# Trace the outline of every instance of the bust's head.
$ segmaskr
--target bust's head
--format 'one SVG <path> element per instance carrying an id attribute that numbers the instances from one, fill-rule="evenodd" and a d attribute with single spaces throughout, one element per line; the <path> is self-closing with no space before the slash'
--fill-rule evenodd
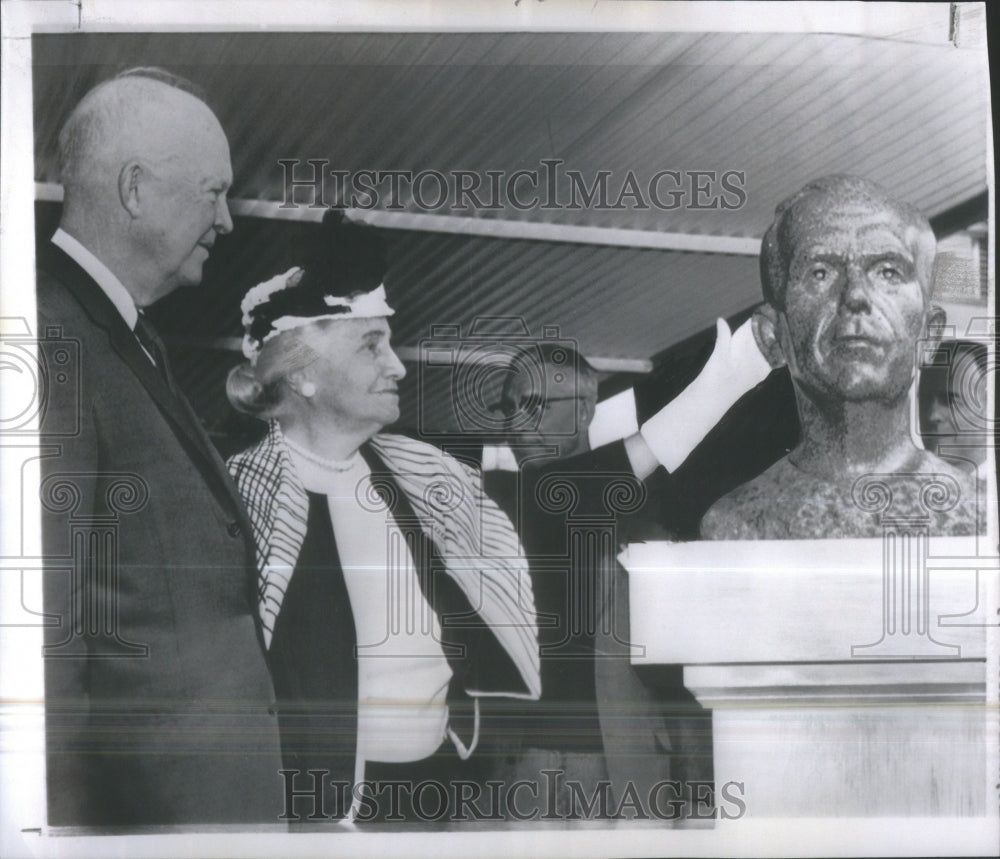
<path id="1" fill-rule="evenodd" d="M 872 400 L 891 402 L 905 399 L 915 374 L 915 346 L 930 324 L 943 324 L 943 312 L 930 305 L 936 240 L 928 222 L 914 207 L 897 200 L 875 183 L 857 177 L 836 175 L 814 180 L 780 204 L 762 242 L 760 265 L 765 304 L 755 320 L 758 340 L 773 366 L 788 365 L 796 389 L 817 404 Z"/>
<path id="2" fill-rule="evenodd" d="M 702 535 L 711 539 L 801 539 L 884 536 L 884 516 L 927 523 L 930 534 L 959 536 L 982 532 L 983 516 L 974 478 L 916 446 L 910 434 L 910 394 L 919 352 L 926 352 L 939 335 L 945 314 L 930 304 L 936 241 L 927 220 L 912 207 L 897 200 L 872 182 L 849 176 L 832 176 L 813 181 L 780 205 L 762 243 L 761 269 L 765 303 L 754 315 L 755 338 L 773 366 L 788 364 L 798 403 L 802 437 L 798 446 L 759 476 L 720 499 L 702 520 Z"/>

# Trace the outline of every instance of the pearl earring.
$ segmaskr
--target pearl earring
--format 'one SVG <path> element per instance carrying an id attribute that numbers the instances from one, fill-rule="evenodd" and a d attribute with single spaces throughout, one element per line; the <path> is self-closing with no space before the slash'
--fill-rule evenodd
<path id="1" fill-rule="evenodd" d="M 302 384 L 300 390 L 301 395 L 306 398 L 310 398 L 314 396 L 316 392 L 316 387 L 314 383 L 306 381 Z"/>

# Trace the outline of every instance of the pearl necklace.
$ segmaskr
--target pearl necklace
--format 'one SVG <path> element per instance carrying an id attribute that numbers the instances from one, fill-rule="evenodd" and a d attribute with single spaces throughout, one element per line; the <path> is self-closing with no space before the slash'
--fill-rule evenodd
<path id="1" fill-rule="evenodd" d="M 356 450 L 351 456 L 344 460 L 332 459 L 321 457 L 304 448 L 285 436 L 284 440 L 289 449 L 299 456 L 313 464 L 328 471 L 342 473 L 351 470 L 357 463 L 359 459 L 359 454 Z"/>

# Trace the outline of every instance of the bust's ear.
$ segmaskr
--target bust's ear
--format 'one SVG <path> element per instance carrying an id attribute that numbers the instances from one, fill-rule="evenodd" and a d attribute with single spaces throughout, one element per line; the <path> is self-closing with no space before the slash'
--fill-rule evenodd
<path id="1" fill-rule="evenodd" d="M 758 348 L 773 370 L 779 368 L 787 364 L 781 345 L 778 330 L 778 313 L 770 304 L 765 303 L 757 307 L 752 315 L 751 324 L 752 331 Z"/>
<path id="2" fill-rule="evenodd" d="M 947 319 L 946 313 L 944 309 L 938 305 L 934 304 L 930 304 L 927 310 L 925 320 L 925 339 L 930 342 L 927 344 L 932 347 L 936 347 L 943 337 L 944 329 Z"/>
<path id="3" fill-rule="evenodd" d="M 938 305 L 932 303 L 927 306 L 924 321 L 922 335 L 916 344 L 916 358 L 918 369 L 934 354 L 944 337 L 947 316 L 945 310 Z"/>

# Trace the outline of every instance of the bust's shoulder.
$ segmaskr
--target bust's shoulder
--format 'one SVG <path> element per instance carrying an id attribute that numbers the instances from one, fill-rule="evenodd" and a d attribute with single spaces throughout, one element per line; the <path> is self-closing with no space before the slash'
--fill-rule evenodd
<path id="1" fill-rule="evenodd" d="M 700 529 L 702 538 L 712 540 L 765 539 L 783 517 L 783 509 L 787 507 L 790 490 L 803 481 L 803 476 L 787 459 L 783 458 L 752 480 L 738 487 L 714 503 L 702 519 Z"/>
<path id="2" fill-rule="evenodd" d="M 951 462 L 947 461 L 928 451 L 921 451 L 919 463 L 918 473 L 922 475 L 940 475 L 957 483 L 963 494 L 975 491 L 977 480 L 976 473 L 965 470 Z"/>
<path id="3" fill-rule="evenodd" d="M 959 536 L 987 533 L 987 483 L 981 477 L 979 472 L 966 470 L 931 453 L 924 451 L 924 461 L 921 468 L 921 475 L 925 477 L 922 493 L 923 504 L 930 509 L 933 520 L 932 530 L 938 533 Z"/>
<path id="4" fill-rule="evenodd" d="M 925 451 L 921 451 L 909 460 L 906 468 L 890 474 L 873 474 L 830 480 L 820 478 L 799 469 L 786 457 L 753 480 L 739 487 L 715 503 L 701 521 L 702 539 L 724 540 L 874 537 L 882 534 L 881 513 L 891 509 L 894 516 L 928 518 L 930 534 L 958 536 L 982 532 L 985 526 L 984 509 L 975 476 Z"/>

